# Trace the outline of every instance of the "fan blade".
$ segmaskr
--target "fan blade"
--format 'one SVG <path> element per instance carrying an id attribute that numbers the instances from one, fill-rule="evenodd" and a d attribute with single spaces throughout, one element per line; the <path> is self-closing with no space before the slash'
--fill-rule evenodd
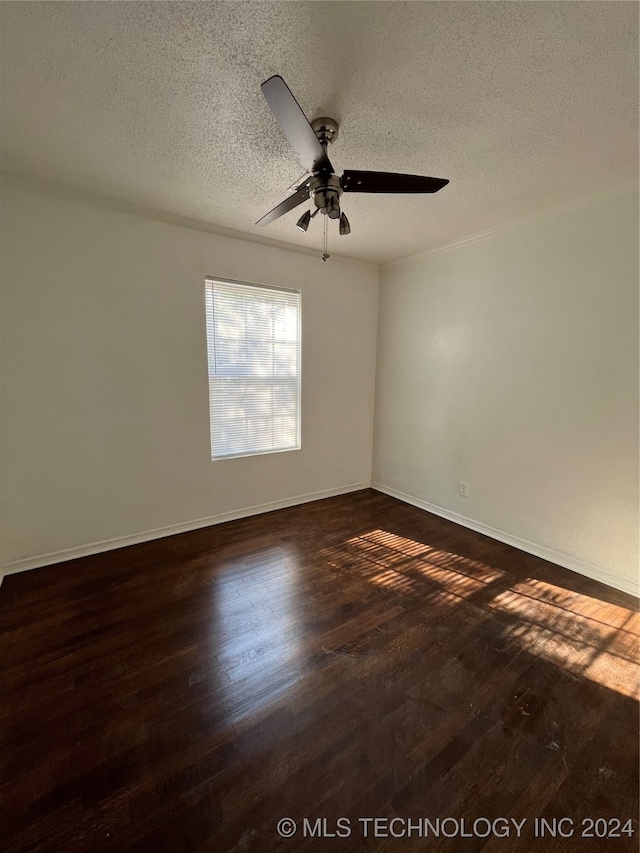
<path id="1" fill-rule="evenodd" d="M 341 182 L 344 192 L 395 193 L 435 193 L 450 182 L 446 179 L 421 176 L 372 171 L 347 170 L 342 174 Z"/>
<path id="2" fill-rule="evenodd" d="M 255 223 L 257 225 L 264 226 L 270 223 L 296 207 L 308 199 L 310 195 L 308 186 L 304 185 L 297 190 L 294 194 L 282 202 Z"/>
<path id="3" fill-rule="evenodd" d="M 283 132 L 296 153 L 303 167 L 309 172 L 315 172 L 321 170 L 333 172 L 333 168 L 325 151 L 295 98 L 280 75 L 275 75 L 263 83 L 261 87 L 264 96 Z"/>

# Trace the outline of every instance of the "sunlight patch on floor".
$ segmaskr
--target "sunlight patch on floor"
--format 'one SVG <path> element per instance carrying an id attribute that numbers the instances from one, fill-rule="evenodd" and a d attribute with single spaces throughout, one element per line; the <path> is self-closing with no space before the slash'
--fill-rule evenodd
<path id="1" fill-rule="evenodd" d="M 457 599 L 467 598 L 503 577 L 504 573 L 478 560 L 468 558 L 446 551 L 380 529 L 376 529 L 347 540 L 343 545 L 332 549 L 334 559 L 344 562 L 345 553 L 365 558 L 355 565 L 360 576 L 380 586 L 387 587 L 401 593 L 426 595 L 431 584 Z"/>
<path id="2" fill-rule="evenodd" d="M 381 529 L 375 529 L 347 540 L 346 544 L 355 545 L 368 550 L 373 554 L 379 553 L 397 561 L 402 561 L 411 558 L 412 564 L 416 557 L 430 564 L 474 578 L 486 584 L 491 583 L 504 576 L 504 573 L 479 560 L 465 557 L 455 553 L 438 549 L 424 543 Z"/>
<path id="3" fill-rule="evenodd" d="M 639 636 L 639 613 L 533 578 L 529 578 L 496 595 L 486 606 L 514 617 L 514 624 L 505 628 L 505 633 L 524 644 L 528 651 L 562 667 L 575 676 L 582 676 L 632 698 L 640 699 L 638 666 Z"/>

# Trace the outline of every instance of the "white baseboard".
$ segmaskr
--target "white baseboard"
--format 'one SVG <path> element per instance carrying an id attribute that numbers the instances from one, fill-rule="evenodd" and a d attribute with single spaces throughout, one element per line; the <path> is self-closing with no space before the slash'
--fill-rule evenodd
<path id="1" fill-rule="evenodd" d="M 15 560 L 7 563 L 0 569 L 0 585 L 4 576 L 82 557 L 92 555 L 181 533 L 272 511 L 369 488 L 371 484 L 367 481 L 295 496 L 290 498 L 247 507 L 233 511 L 178 524 L 145 531 L 131 535 L 104 540 L 72 548 L 23 559 Z"/>
<path id="2" fill-rule="evenodd" d="M 607 585 L 636 597 L 640 597 L 640 584 L 620 577 L 569 554 L 544 546 L 539 545 L 476 521 L 449 510 L 376 482 L 371 482 L 371 488 L 443 518 L 543 559 Z"/>

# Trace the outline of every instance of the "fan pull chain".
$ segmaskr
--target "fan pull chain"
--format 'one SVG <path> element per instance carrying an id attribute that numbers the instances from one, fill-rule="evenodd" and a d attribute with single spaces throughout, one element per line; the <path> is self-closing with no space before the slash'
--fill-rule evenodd
<path id="1" fill-rule="evenodd" d="M 330 256 L 327 250 L 328 246 L 327 245 L 328 223 L 328 217 L 325 213 L 324 226 L 324 252 L 322 256 L 323 262 L 327 260 Z"/>

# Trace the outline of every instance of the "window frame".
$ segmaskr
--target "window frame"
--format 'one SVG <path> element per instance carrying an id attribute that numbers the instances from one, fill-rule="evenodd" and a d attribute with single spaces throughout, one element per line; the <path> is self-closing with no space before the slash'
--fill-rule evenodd
<path id="1" fill-rule="evenodd" d="M 300 289 L 277 286 L 254 282 L 243 281 L 206 274 L 205 279 L 205 340 L 207 352 L 207 383 L 209 403 L 209 440 L 211 461 L 216 462 L 239 458 L 245 458 L 297 451 L 301 450 L 302 416 L 302 293 Z M 280 448 L 226 453 L 214 455 L 213 441 L 212 440 L 210 366 L 209 335 L 207 319 L 207 293 L 209 285 L 214 287 L 216 283 L 233 285 L 252 289 L 272 291 L 297 295 L 298 299 L 297 326 L 297 419 L 296 442 L 295 446 Z M 250 380 L 256 377 L 247 376 L 227 377 L 236 378 L 240 381 Z M 214 348 L 215 346 L 215 325 L 214 327 Z M 213 358 L 215 363 L 215 348 Z"/>

